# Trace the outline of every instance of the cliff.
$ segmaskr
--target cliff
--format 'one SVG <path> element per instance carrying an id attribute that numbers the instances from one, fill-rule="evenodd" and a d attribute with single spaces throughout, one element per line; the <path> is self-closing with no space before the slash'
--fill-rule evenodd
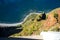
<path id="1" fill-rule="evenodd" d="M 26 36 L 35 35 L 39 35 L 41 31 L 59 31 L 60 29 L 60 8 L 57 8 L 53 10 L 48 13 L 44 14 L 39 13 L 41 14 L 35 14 L 33 13 L 27 17 L 27 18 L 21 25 L 23 30 L 21 32 L 11 35 L 12 36 Z"/>

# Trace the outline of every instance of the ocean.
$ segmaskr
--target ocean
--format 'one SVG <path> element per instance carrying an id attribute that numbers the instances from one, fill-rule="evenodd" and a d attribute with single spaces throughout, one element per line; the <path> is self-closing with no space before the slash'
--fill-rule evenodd
<path id="1" fill-rule="evenodd" d="M 41 11 L 48 12 L 56 8 L 59 8 L 60 6 L 60 0 L 0 0 L 0 23 L 17 23 L 23 21 L 23 20 L 30 12 L 34 12 L 34 11 L 38 12 Z"/>

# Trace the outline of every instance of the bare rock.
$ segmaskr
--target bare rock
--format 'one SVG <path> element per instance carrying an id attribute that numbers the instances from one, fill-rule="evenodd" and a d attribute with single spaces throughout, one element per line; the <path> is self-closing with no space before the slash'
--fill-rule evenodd
<path id="1" fill-rule="evenodd" d="M 50 12 L 43 26 L 43 29 L 46 30 L 47 30 L 52 26 L 57 23 L 57 21 L 55 17 L 54 16 L 54 12 Z"/>

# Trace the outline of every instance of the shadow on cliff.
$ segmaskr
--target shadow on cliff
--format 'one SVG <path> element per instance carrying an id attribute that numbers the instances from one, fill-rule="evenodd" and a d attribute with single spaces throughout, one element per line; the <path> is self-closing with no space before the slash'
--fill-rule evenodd
<path id="1" fill-rule="evenodd" d="M 19 27 L 2 27 L 4 28 L 0 28 L 0 37 L 9 37 L 11 35 L 22 31 L 22 29 L 15 29 L 17 28 L 21 28 Z"/>

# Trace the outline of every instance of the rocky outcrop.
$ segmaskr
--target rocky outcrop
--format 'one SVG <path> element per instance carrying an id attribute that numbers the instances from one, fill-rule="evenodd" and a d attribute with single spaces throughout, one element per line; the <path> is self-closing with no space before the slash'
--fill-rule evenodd
<path id="1" fill-rule="evenodd" d="M 58 9 L 54 9 L 53 11 L 49 12 L 49 13 L 46 20 L 45 21 L 43 25 L 43 29 L 46 30 L 47 30 L 53 26 L 57 23 L 60 23 L 60 8 L 56 8 Z"/>
<path id="2" fill-rule="evenodd" d="M 47 30 L 57 22 L 56 19 L 55 17 L 54 19 L 54 14 L 50 13 L 47 18 L 44 24 L 43 28 L 46 30 Z"/>
<path id="3" fill-rule="evenodd" d="M 51 11 L 49 13 L 46 14 L 41 14 L 41 15 L 38 14 L 38 15 L 37 14 L 35 15 L 34 14 L 28 17 L 27 20 L 24 22 L 24 24 L 21 25 L 23 26 L 23 30 L 20 32 L 11 36 L 28 36 L 28 35 L 36 35 L 41 33 L 41 31 L 51 31 L 52 30 L 52 31 L 58 31 L 59 32 L 60 31 L 60 8 L 58 8 Z M 30 19 L 32 19 L 30 20 Z M 34 15 L 34 16 L 33 15 Z M 32 21 L 31 21 L 32 20 Z"/>

